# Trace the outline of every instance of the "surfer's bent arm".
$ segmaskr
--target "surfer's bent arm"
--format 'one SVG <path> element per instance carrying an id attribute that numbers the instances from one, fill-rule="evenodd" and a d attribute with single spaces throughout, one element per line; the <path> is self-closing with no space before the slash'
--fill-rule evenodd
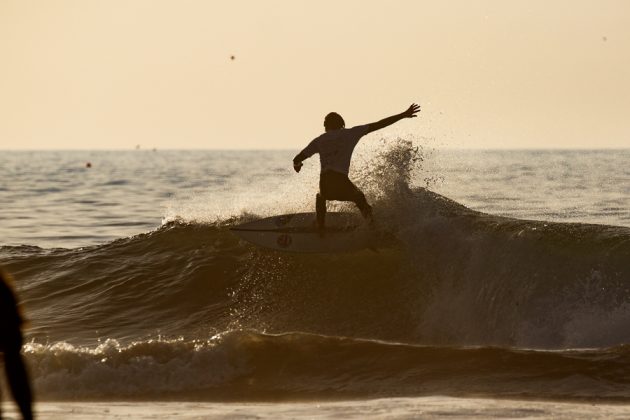
<path id="1" fill-rule="evenodd" d="M 394 115 L 383 119 L 374 123 L 368 124 L 368 133 L 384 128 L 397 122 L 402 119 L 407 118 L 413 118 L 417 116 L 416 114 L 420 111 L 420 106 L 414 103 L 405 111 L 399 114 Z"/>
<path id="2" fill-rule="evenodd" d="M 302 165 L 303 167 L 302 161 L 306 159 L 307 157 L 301 152 L 293 158 L 293 167 L 296 172 L 300 172 Z"/>
<path id="3" fill-rule="evenodd" d="M 293 166 L 295 171 L 298 172 L 301 170 L 302 165 L 302 161 L 310 157 L 318 151 L 316 143 L 314 139 L 309 145 L 296 155 L 293 160 Z"/>

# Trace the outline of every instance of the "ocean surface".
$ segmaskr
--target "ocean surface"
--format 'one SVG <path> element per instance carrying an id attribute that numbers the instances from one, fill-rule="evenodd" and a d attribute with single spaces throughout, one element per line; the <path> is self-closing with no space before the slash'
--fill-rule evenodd
<path id="1" fill-rule="evenodd" d="M 367 250 L 348 254 L 289 254 L 259 249 L 230 234 L 229 226 L 271 215 L 314 210 L 319 166 L 317 156 L 307 161 L 301 174 L 294 173 L 290 162 L 296 151 L 69 151 L 1 152 L 0 159 L 0 262 L 13 276 L 29 322 L 25 352 L 39 401 L 176 401 L 257 402 L 395 399 L 439 396 L 617 403 L 630 403 L 630 150 L 543 150 L 470 151 L 427 148 L 398 138 L 359 146 L 350 174 L 372 203 L 379 228 L 395 239 L 375 252 Z M 349 204 L 331 203 L 328 211 L 357 211 Z"/>

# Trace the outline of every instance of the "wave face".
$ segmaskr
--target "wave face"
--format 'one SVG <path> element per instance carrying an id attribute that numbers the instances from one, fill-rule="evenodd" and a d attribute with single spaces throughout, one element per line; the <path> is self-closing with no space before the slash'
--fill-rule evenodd
<path id="1" fill-rule="evenodd" d="M 414 155 L 404 148 L 393 155 L 401 172 L 379 178 L 388 168 L 373 167 L 374 179 L 361 178 L 370 194 L 381 229 L 391 238 L 377 253 L 368 250 L 352 254 L 326 255 L 285 254 L 259 249 L 240 241 L 229 232 L 229 227 L 257 216 L 242 214 L 211 223 L 168 222 L 156 231 L 91 247 L 71 249 L 44 249 L 28 246 L 0 247 L 0 260 L 14 276 L 30 321 L 28 355 L 38 394 L 43 399 L 96 398 L 148 398 L 271 399 L 459 393 L 584 398 L 630 398 L 630 376 L 627 345 L 630 341 L 630 229 L 615 226 L 552 223 L 505 218 L 476 212 L 424 188 L 410 187 L 408 173 L 401 161 L 413 163 Z"/>
<path id="2" fill-rule="evenodd" d="M 99 338 L 133 339 L 157 335 L 198 338 L 237 328 L 282 333 L 290 331 L 431 345 L 489 345 L 547 349 L 608 347 L 629 343 L 630 229 L 598 225 L 558 224 L 502 218 L 476 213 L 427 190 L 417 189 L 405 198 L 404 205 L 381 212 L 386 229 L 397 237 L 377 254 L 367 250 L 353 254 L 327 255 L 294 255 L 261 250 L 240 241 L 227 230 L 238 220 L 206 225 L 170 223 L 153 232 L 87 248 L 46 250 L 34 247 L 4 247 L 1 254 L 6 266 L 20 281 L 20 292 L 32 322 L 31 335 L 39 340 L 89 342 Z"/>

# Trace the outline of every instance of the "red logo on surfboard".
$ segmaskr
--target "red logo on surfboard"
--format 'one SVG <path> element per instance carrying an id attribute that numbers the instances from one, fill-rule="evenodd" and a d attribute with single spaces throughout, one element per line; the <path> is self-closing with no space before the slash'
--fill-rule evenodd
<path id="1" fill-rule="evenodd" d="M 290 235 L 286 234 L 282 234 L 277 237 L 277 243 L 279 247 L 285 248 L 291 245 L 292 241 L 292 239 Z"/>

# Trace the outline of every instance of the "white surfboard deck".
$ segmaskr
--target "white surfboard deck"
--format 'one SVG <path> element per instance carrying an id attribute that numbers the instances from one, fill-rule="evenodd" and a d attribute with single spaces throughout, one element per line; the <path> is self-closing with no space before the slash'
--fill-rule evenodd
<path id="1" fill-rule="evenodd" d="M 335 253 L 355 251 L 370 247 L 371 231 L 360 217 L 352 213 L 342 212 L 334 212 L 326 214 L 326 227 L 323 237 L 317 230 L 315 213 L 302 213 L 281 215 L 266 218 L 242 224 L 231 228 L 231 231 L 241 238 L 258 246 L 286 252 L 313 253 Z"/>

